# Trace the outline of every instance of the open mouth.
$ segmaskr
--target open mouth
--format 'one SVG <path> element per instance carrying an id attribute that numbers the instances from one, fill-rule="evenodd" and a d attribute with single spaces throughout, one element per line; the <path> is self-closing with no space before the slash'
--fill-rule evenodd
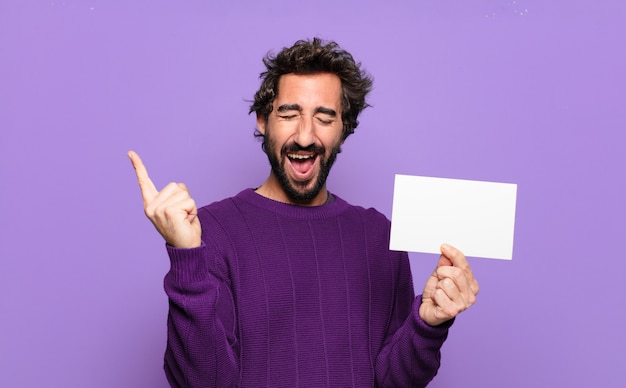
<path id="1" fill-rule="evenodd" d="M 289 161 L 291 166 L 295 172 L 303 178 L 307 178 L 312 172 L 316 163 L 318 154 L 313 153 L 287 153 L 287 157 Z"/>

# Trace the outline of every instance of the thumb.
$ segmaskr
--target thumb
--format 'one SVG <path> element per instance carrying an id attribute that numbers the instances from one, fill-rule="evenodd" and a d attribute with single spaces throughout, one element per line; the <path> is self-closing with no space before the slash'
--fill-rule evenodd
<path id="1" fill-rule="evenodd" d="M 441 254 L 439 261 L 438 267 L 443 266 L 452 266 L 461 268 L 465 269 L 469 268 L 469 264 L 465 256 L 461 251 L 454 247 L 445 243 L 440 246 Z"/>

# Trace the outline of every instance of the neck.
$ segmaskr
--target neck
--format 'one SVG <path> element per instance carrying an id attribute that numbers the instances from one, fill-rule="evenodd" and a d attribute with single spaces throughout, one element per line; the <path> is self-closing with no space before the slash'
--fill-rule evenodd
<path id="1" fill-rule="evenodd" d="M 299 206 L 319 206 L 324 204 L 327 202 L 329 195 L 325 185 L 313 199 L 300 201 L 292 198 L 285 192 L 280 184 L 272 173 L 269 178 L 259 187 L 254 191 L 257 193 L 265 197 L 276 201 Z"/>

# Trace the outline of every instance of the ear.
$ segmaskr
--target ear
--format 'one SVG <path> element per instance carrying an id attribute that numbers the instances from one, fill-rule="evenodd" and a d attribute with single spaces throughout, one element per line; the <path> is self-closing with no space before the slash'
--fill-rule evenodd
<path id="1" fill-rule="evenodd" d="M 265 132 L 267 121 L 263 115 L 259 113 L 257 113 L 256 119 L 257 127 L 260 133 L 264 135 L 265 135 Z"/>

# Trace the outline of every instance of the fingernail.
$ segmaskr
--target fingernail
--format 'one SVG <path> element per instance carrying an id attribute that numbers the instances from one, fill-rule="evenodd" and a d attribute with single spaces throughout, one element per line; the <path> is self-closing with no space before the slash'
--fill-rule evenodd
<path id="1" fill-rule="evenodd" d="M 449 245 L 444 243 L 444 244 L 441 245 L 441 250 L 446 251 L 450 250 L 450 246 Z"/>

